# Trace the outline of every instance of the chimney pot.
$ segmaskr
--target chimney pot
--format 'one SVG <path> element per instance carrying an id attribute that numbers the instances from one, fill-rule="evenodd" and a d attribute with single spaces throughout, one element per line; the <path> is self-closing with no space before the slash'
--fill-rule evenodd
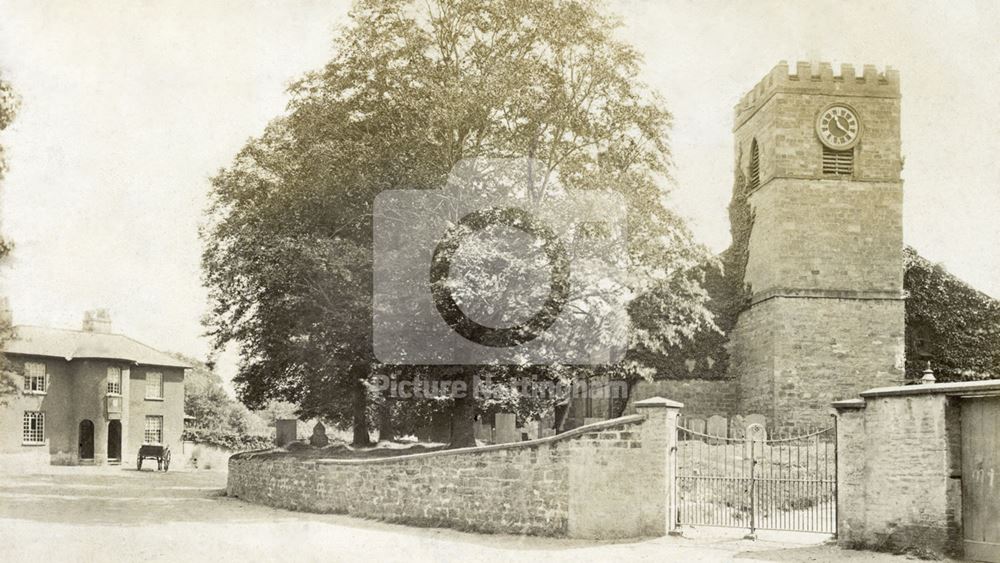
<path id="1" fill-rule="evenodd" d="M 82 329 L 87 332 L 104 333 L 111 333 L 111 319 L 107 309 L 96 309 L 85 312 L 82 325 Z"/>

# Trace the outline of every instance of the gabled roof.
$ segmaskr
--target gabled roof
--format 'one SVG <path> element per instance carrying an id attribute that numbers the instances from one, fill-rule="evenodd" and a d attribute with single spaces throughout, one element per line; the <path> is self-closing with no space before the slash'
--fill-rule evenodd
<path id="1" fill-rule="evenodd" d="M 13 336 L 2 347 L 2 353 L 56 357 L 67 360 L 80 359 L 112 359 L 129 361 L 137 364 L 181 368 L 190 368 L 191 366 L 171 356 L 123 335 L 107 333 L 18 325 L 13 328 Z"/>

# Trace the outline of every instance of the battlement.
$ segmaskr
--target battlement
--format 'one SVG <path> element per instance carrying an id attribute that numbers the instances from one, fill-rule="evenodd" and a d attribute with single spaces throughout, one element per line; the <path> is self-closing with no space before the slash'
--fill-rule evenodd
<path id="1" fill-rule="evenodd" d="M 738 128 L 747 119 L 776 92 L 831 94 L 842 96 L 854 96 L 898 98 L 900 94 L 898 71 L 887 65 L 881 74 L 874 65 L 864 65 L 862 74 L 858 77 L 854 65 L 842 63 L 839 76 L 834 74 L 832 64 L 823 62 L 813 63 L 800 61 L 796 63 L 795 74 L 789 73 L 789 64 L 785 61 L 781 61 L 752 89 L 744 95 L 734 109 L 734 128 Z"/>

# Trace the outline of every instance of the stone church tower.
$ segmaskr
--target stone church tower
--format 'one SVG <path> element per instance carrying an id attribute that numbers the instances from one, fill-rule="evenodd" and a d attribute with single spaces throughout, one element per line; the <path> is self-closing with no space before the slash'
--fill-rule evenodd
<path id="1" fill-rule="evenodd" d="M 881 74 L 867 64 L 861 77 L 847 64 L 836 77 L 829 64 L 798 63 L 795 75 L 782 61 L 736 106 L 734 128 L 737 165 L 743 174 L 753 221 L 750 227 L 745 278 L 751 297 L 749 306 L 740 315 L 730 341 L 731 368 L 741 384 L 739 411 L 765 414 L 775 428 L 828 423 L 831 401 L 855 396 L 864 389 L 902 383 L 904 363 L 904 329 L 900 96 L 898 72 L 888 69 Z"/>

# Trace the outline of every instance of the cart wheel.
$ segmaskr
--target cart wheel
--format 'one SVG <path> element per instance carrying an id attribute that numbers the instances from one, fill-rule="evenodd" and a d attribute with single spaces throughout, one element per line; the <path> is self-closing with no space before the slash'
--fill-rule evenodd
<path id="1" fill-rule="evenodd" d="M 169 468 L 171 455 L 169 449 L 167 449 L 164 459 L 164 471 L 167 471 Z"/>
<path id="2" fill-rule="evenodd" d="M 141 456 L 138 456 L 137 459 L 137 471 L 141 471 L 142 467 L 142 462 L 143 460 Z"/>

